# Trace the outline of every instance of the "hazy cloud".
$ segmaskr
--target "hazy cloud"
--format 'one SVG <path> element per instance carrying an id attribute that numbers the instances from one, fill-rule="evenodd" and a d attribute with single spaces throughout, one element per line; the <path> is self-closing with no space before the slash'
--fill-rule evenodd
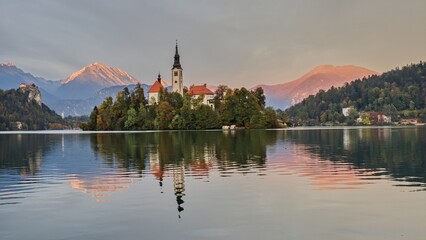
<path id="1" fill-rule="evenodd" d="M 95 61 L 122 68 L 143 82 L 149 83 L 155 79 L 159 70 L 168 79 L 173 59 L 175 39 L 178 39 L 186 84 L 198 83 L 225 84 L 250 87 L 259 82 L 272 84 L 292 80 L 317 65 L 324 64 L 344 65 L 349 64 L 358 65 L 379 71 L 385 71 L 398 66 L 426 59 L 426 50 L 423 46 L 426 41 L 426 33 L 424 29 L 426 1 L 420 0 L 402 1 L 396 0 L 352 1 L 346 0 L 296 1 L 271 0 L 267 1 L 241 0 L 211 1 L 205 0 L 159 1 L 68 1 L 50 0 L 29 1 L 0 0 L 0 62 L 11 61 L 26 71 L 51 79 L 62 79 L 83 66 Z"/>

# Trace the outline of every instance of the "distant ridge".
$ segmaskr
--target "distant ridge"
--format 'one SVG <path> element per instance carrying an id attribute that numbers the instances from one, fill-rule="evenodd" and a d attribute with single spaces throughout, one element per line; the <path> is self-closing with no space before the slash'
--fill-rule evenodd
<path id="1" fill-rule="evenodd" d="M 380 74 L 378 72 L 357 66 L 349 65 L 342 66 L 326 65 L 321 65 L 314 68 L 299 78 L 295 80 L 286 83 L 271 85 L 258 85 L 255 87 L 262 87 L 265 93 L 268 106 L 284 109 L 299 102 L 310 95 L 316 94 L 320 89 L 327 90 L 333 86 L 338 87 L 342 86 L 346 83 L 354 80 L 372 75 Z"/>
<path id="2" fill-rule="evenodd" d="M 8 90 L 9 89 L 17 89 L 21 83 L 31 84 L 33 83 L 38 86 L 42 94 L 44 103 L 59 114 L 64 113 L 65 116 L 72 115 L 82 115 L 90 113 L 94 106 L 99 104 L 107 96 L 115 96 L 116 92 L 120 91 L 125 87 L 133 88 L 138 80 L 120 68 L 111 67 L 101 63 L 95 62 L 84 67 L 70 75 L 69 77 L 61 81 L 55 81 L 47 80 L 43 78 L 34 76 L 30 73 L 25 72 L 12 63 L 0 63 L 0 89 Z M 148 85 L 142 84 L 144 89 L 149 88 Z"/>
<path id="3" fill-rule="evenodd" d="M 43 78 L 34 76 L 30 73 L 26 73 L 21 69 L 17 67 L 12 63 L 0 63 L 0 88 L 5 90 L 10 89 L 17 89 L 20 83 L 25 83 L 30 84 L 34 83 L 42 89 L 51 92 L 56 90 L 60 86 L 59 82 L 47 80 Z"/>

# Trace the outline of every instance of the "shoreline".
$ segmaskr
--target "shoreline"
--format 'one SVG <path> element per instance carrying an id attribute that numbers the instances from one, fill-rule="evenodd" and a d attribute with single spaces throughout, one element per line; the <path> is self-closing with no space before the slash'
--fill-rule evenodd
<path id="1" fill-rule="evenodd" d="M 225 129 L 227 130 L 219 129 L 190 130 L 146 130 L 128 131 L 124 130 L 116 131 L 94 131 L 72 130 L 41 130 L 19 131 L 0 131 L 0 135 L 25 134 L 98 134 L 131 133 L 144 133 L 167 132 L 191 132 L 195 131 L 214 132 L 224 132 L 247 131 L 257 131 L 261 130 L 266 131 L 295 131 L 318 130 L 334 130 L 357 129 L 389 129 L 412 128 L 423 127 L 426 125 L 414 125 L 392 126 L 308 126 L 294 127 L 282 128 L 260 129 Z"/>

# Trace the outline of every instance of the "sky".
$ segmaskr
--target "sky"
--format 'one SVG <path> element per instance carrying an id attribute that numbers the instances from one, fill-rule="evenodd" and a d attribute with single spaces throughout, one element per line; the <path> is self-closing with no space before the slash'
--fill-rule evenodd
<path id="1" fill-rule="evenodd" d="M 0 62 L 12 62 L 25 71 L 52 80 L 64 79 L 77 70 L 96 61 L 121 68 L 144 83 L 153 83 L 159 71 L 166 80 L 170 79 L 176 40 L 178 40 L 185 85 L 206 83 L 210 85 L 226 84 L 232 87 L 252 87 L 257 84 L 276 84 L 294 80 L 316 66 L 324 64 L 343 65 L 355 65 L 382 72 L 401 66 L 426 60 L 426 0 L 317 0 L 267 0 L 263 1 L 253 0 L 114 0 L 19 0 L 0 0 Z"/>

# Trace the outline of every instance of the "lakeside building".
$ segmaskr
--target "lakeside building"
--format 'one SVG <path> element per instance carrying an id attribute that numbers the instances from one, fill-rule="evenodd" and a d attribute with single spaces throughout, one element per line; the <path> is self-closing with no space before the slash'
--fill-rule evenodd
<path id="1" fill-rule="evenodd" d="M 342 108 L 342 114 L 346 117 L 348 117 L 351 110 L 357 110 L 352 106 L 350 107 Z"/>
<path id="2" fill-rule="evenodd" d="M 159 73 L 156 81 L 154 83 L 148 91 L 148 104 L 151 105 L 155 104 L 159 102 L 159 95 L 160 91 L 164 91 L 165 89 L 161 79 L 161 75 Z"/>
<path id="3" fill-rule="evenodd" d="M 203 96 L 202 104 L 208 105 L 212 108 L 214 108 L 214 103 L 213 99 L 214 97 L 214 93 L 209 89 L 208 89 L 206 84 L 202 85 L 193 85 L 189 88 L 188 93 L 189 94 L 195 99 L 201 97 L 199 96 Z"/>
<path id="4" fill-rule="evenodd" d="M 419 119 L 415 118 L 410 118 L 406 119 L 401 119 L 401 125 L 416 125 L 421 124 L 421 121 Z"/>
<path id="5" fill-rule="evenodd" d="M 174 62 L 171 70 L 172 78 L 172 84 L 171 91 L 176 92 L 182 95 L 184 94 L 183 69 L 180 61 L 180 54 L 179 56 L 177 41 L 176 43 L 175 49 Z M 214 106 L 213 100 L 214 94 L 211 90 L 207 88 L 207 84 L 202 85 L 193 85 L 188 89 L 188 93 L 194 98 L 199 98 L 197 97 L 203 96 L 202 104 L 208 105 L 213 108 Z M 150 105 L 155 104 L 159 102 L 159 91 L 166 91 L 166 87 L 163 83 L 159 74 L 157 79 L 148 91 L 148 102 Z"/>
<path id="6" fill-rule="evenodd" d="M 392 123 L 392 119 L 391 116 L 388 116 L 386 115 L 382 112 L 366 112 L 363 114 L 369 118 L 370 122 L 369 126 L 370 125 L 387 125 Z M 356 119 L 356 122 L 361 123 L 363 123 L 363 118 L 362 113 L 360 117 Z"/>

